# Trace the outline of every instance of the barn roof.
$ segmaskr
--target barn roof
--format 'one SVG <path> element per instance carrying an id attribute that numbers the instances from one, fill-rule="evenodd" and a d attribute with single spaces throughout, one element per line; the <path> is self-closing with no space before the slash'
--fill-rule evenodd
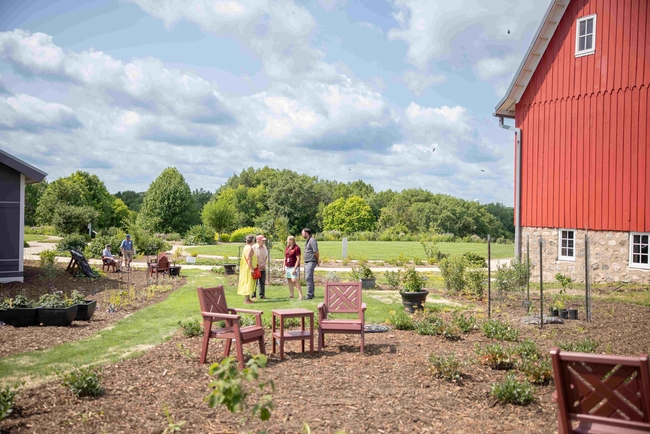
<path id="1" fill-rule="evenodd" d="M 30 184 L 40 182 L 48 175 L 46 173 L 0 149 L 0 164 L 3 164 L 25 175 L 25 183 Z"/>
<path id="2" fill-rule="evenodd" d="M 495 108 L 494 116 L 499 117 L 506 117 L 513 118 L 515 115 L 515 106 L 519 101 L 526 89 L 560 21 L 571 0 L 552 0 L 544 16 L 527 52 L 524 57 L 505 95 Z"/>

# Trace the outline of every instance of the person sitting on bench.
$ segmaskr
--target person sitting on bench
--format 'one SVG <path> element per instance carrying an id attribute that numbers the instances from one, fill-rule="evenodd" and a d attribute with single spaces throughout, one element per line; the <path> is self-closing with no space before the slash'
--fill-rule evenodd
<path id="1" fill-rule="evenodd" d="M 112 255 L 111 250 L 111 245 L 109 244 L 108 243 L 102 253 L 102 260 L 106 263 L 110 265 L 114 266 L 116 272 L 120 272 L 120 269 L 121 261 Z"/>

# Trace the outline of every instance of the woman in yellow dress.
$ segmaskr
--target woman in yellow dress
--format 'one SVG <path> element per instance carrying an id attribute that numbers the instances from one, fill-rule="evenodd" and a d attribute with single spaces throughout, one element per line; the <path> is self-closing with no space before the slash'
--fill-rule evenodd
<path id="1" fill-rule="evenodd" d="M 255 291 L 256 280 L 252 277 L 253 269 L 258 266 L 256 254 L 254 256 L 253 244 L 255 240 L 255 235 L 251 234 L 246 236 L 246 245 L 243 249 L 239 267 L 239 281 L 237 294 L 246 296 L 245 297 L 244 303 L 248 304 L 252 304 L 250 297 Z"/>

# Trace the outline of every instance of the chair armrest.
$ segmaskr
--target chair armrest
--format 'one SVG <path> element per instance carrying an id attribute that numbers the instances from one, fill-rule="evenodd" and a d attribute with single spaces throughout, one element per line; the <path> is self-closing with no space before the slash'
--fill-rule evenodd
<path id="1" fill-rule="evenodd" d="M 201 312 L 201 313 L 204 318 L 209 317 L 216 319 L 223 320 L 235 320 L 235 321 L 239 320 L 240 316 L 239 315 L 227 314 L 212 312 Z"/>
<path id="2" fill-rule="evenodd" d="M 229 309 L 229 310 L 232 311 L 239 313 L 243 313 L 259 315 L 263 314 L 263 311 L 258 310 L 244 309 L 237 308 Z"/>
<path id="3" fill-rule="evenodd" d="M 365 311 L 366 309 L 366 303 L 362 303 L 361 307 L 362 311 Z"/>
<path id="4" fill-rule="evenodd" d="M 325 304 L 326 303 L 322 302 L 318 304 L 317 309 L 319 310 L 323 310 L 321 309 L 325 308 Z"/>

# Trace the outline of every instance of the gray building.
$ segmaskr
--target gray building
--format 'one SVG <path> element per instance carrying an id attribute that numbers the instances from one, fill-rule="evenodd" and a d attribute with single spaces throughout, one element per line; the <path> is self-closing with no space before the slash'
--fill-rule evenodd
<path id="1" fill-rule="evenodd" d="M 25 185 L 40 182 L 46 177 L 46 173 L 11 155 L 0 149 L 0 283 L 12 282 L 16 281 L 23 282 L 23 259 L 24 227 L 25 192 Z"/>

